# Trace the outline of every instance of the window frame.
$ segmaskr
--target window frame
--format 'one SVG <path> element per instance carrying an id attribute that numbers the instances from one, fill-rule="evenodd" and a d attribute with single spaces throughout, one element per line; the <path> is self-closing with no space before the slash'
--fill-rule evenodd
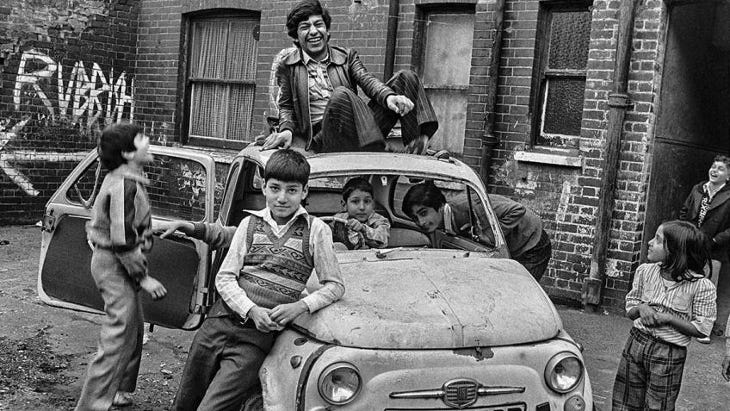
<path id="1" fill-rule="evenodd" d="M 245 148 L 252 140 L 252 135 L 254 120 L 253 116 L 255 111 L 257 87 L 258 67 L 252 80 L 227 79 L 191 78 L 192 65 L 190 61 L 193 45 L 193 34 L 194 24 L 201 21 L 217 19 L 227 19 L 232 20 L 238 18 L 253 19 L 257 20 L 255 31 L 256 40 L 259 40 L 259 33 L 261 25 L 261 12 L 253 10 L 231 9 L 214 9 L 185 15 L 182 27 L 183 39 L 181 46 L 179 85 L 183 97 L 179 103 L 177 112 L 180 113 L 179 128 L 181 142 L 185 145 L 238 150 Z M 224 138 L 196 136 L 190 135 L 192 102 L 192 91 L 194 82 L 211 84 L 218 83 L 229 85 L 245 84 L 254 86 L 254 97 L 251 108 L 251 123 L 245 133 L 244 140 L 232 140 Z M 258 66 L 258 49 L 256 57 L 255 65 Z M 225 93 L 230 94 L 230 86 Z"/>
<path id="2" fill-rule="evenodd" d="M 557 1 L 541 1 L 539 7 L 537 28 L 530 102 L 531 129 L 530 142 L 531 147 L 563 149 L 578 149 L 578 143 L 580 136 L 580 132 L 576 135 L 553 133 L 543 133 L 543 128 L 545 121 L 544 114 L 547 104 L 548 79 L 580 79 L 587 80 L 587 62 L 585 69 L 548 69 L 550 38 L 550 30 L 554 13 L 580 11 L 592 12 L 593 6 L 593 0 L 559 0 Z M 539 141 L 543 135 L 575 141 L 575 144 L 559 145 L 544 144 Z M 584 106 L 581 105 L 581 119 Z M 590 51 L 590 42 L 586 54 Z"/>

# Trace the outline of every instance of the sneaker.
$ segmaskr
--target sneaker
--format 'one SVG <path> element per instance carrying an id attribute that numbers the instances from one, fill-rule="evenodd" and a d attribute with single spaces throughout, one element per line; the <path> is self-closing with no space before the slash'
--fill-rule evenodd
<path id="1" fill-rule="evenodd" d="M 117 391 L 113 400 L 112 405 L 116 407 L 124 407 L 129 406 L 133 404 L 132 393 L 121 391 Z"/>
<path id="2" fill-rule="evenodd" d="M 710 336 L 705 337 L 697 338 L 697 342 L 704 344 L 709 344 L 711 343 L 711 339 Z"/>

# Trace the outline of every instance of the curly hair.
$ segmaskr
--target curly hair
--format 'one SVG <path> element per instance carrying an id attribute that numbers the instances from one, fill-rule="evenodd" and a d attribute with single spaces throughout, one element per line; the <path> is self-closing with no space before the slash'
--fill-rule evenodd
<path id="1" fill-rule="evenodd" d="M 297 33 L 299 23 L 306 20 L 311 16 L 316 15 L 321 15 L 327 30 L 329 31 L 331 24 L 331 17 L 327 8 L 323 7 L 318 0 L 305 0 L 296 4 L 288 14 L 286 23 L 287 33 L 290 37 L 294 39 L 294 43 L 299 46 Z"/>

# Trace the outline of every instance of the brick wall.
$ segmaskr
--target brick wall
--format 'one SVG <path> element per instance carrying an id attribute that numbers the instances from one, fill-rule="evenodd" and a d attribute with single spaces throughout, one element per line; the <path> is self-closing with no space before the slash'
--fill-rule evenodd
<path id="1" fill-rule="evenodd" d="M 203 0 L 199 1 L 145 0 L 141 2 L 139 25 L 139 43 L 137 69 L 136 119 L 144 125 L 149 133 L 160 141 L 180 141 L 184 133 L 180 128 L 182 122 L 180 116 L 186 116 L 180 91 L 185 78 L 184 63 L 179 57 L 185 52 L 183 47 L 185 35 L 184 18 L 219 9 L 230 9 L 260 13 L 260 28 L 253 124 L 250 135 L 254 136 L 263 130 L 265 116 L 269 110 L 270 79 L 273 59 L 280 50 L 292 46 L 291 40 L 286 34 L 285 23 L 287 14 L 296 1 L 275 1 Z M 382 77 L 384 58 L 387 6 L 384 2 L 375 0 L 363 0 L 359 5 L 345 0 L 325 2 L 332 16 L 331 44 L 346 47 L 356 47 L 366 67 L 378 76 Z"/>
<path id="2" fill-rule="evenodd" d="M 583 279 L 589 272 L 598 212 L 599 193 L 603 174 L 604 147 L 608 122 L 608 95 L 612 86 L 618 26 L 618 1 L 593 1 L 589 57 L 581 134 L 578 152 L 568 154 L 583 157 L 583 167 L 575 168 L 515 160 L 514 153 L 531 149 L 532 115 L 530 104 L 538 13 L 540 1 L 507 1 L 501 58 L 496 127 L 500 142 L 489 181 L 490 191 L 509 195 L 538 212 L 543 217 L 553 242 L 553 258 L 542 284 L 551 295 L 580 300 Z M 626 113 L 614 210 L 612 217 L 604 305 L 621 306 L 633 272 L 639 261 L 649 172 L 652 133 L 657 103 L 654 99 L 659 83 L 666 8 L 661 1 L 644 1 L 637 7 L 629 83 L 629 93 L 634 104 Z"/>
<path id="3" fill-rule="evenodd" d="M 269 111 L 272 61 L 278 51 L 293 44 L 285 32 L 285 16 L 296 1 L 228 0 L 129 0 L 73 2 L 73 9 L 66 9 L 67 2 L 57 0 L 49 6 L 30 6 L 22 0 L 12 0 L 0 7 L 0 82 L 0 126 L 9 142 L 0 149 L 4 161 L 0 181 L 0 223 L 38 220 L 43 204 L 85 149 L 92 148 L 95 134 L 118 110 L 122 118 L 134 117 L 157 142 L 182 142 L 181 120 L 186 114 L 181 90 L 184 83 L 186 17 L 217 9 L 235 9 L 259 13 L 261 22 L 256 81 L 256 96 L 251 137 L 264 129 L 264 117 Z M 488 183 L 490 192 L 505 193 L 540 213 L 553 240 L 553 258 L 543 284 L 551 294 L 579 300 L 583 279 L 588 274 L 594 237 L 608 115 L 607 101 L 613 75 L 619 1 L 593 1 L 589 57 L 581 135 L 574 156 L 582 157 L 583 167 L 569 167 L 515 160 L 515 153 L 531 149 L 532 117 L 531 100 L 539 2 L 535 0 L 507 0 L 497 94 L 496 131 L 501 143 L 496 149 Z M 605 303 L 620 306 L 639 258 L 643 227 L 657 91 L 660 77 L 666 13 L 662 0 L 640 1 L 635 25 L 629 89 L 634 105 L 626 114 L 608 260 Z M 475 26 L 463 160 L 475 168 L 480 167 L 487 98 L 487 74 L 493 38 L 494 0 L 444 1 L 400 1 L 395 70 L 413 68 L 414 30 L 419 10 L 457 2 L 475 9 Z M 382 0 L 325 0 L 333 18 L 331 44 L 355 48 L 368 69 L 382 78 L 389 2 Z M 16 110 L 15 90 L 19 90 L 20 109 Z M 58 94 L 59 70 L 63 91 Z M 102 90 L 117 87 L 118 94 Z"/>
<path id="4" fill-rule="evenodd" d="M 87 0 L 70 2 L 59 0 L 32 2 L 21 0 L 4 0 L 0 9 L 0 224 L 33 222 L 41 219 L 43 206 L 74 165 L 95 143 L 98 130 L 113 119 L 132 117 L 133 92 L 138 0 L 91 1 Z"/>

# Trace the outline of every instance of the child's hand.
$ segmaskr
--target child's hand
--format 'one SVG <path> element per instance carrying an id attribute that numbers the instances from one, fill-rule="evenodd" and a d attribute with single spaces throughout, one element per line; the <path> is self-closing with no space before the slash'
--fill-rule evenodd
<path id="1" fill-rule="evenodd" d="M 655 315 L 656 325 L 666 325 L 670 323 L 673 318 L 672 314 L 666 313 L 657 312 Z"/>
<path id="2" fill-rule="evenodd" d="M 140 279 L 140 283 L 141 288 L 147 292 L 154 300 L 158 300 L 162 298 L 166 295 L 167 291 L 165 287 L 159 281 L 148 275 Z"/>
<path id="3" fill-rule="evenodd" d="M 361 232 L 363 229 L 363 224 L 356 219 L 352 218 L 350 218 L 349 220 L 348 218 L 346 225 L 349 229 L 357 232 Z"/>
<path id="4" fill-rule="evenodd" d="M 730 355 L 725 355 L 723 360 L 722 363 L 722 368 L 721 373 L 723 377 L 726 381 L 730 381 Z"/>
<path id="5" fill-rule="evenodd" d="M 308 306 L 301 300 L 294 303 L 286 304 L 282 304 L 275 307 L 271 310 L 271 319 L 277 323 L 281 326 L 283 326 L 294 320 L 296 318 L 301 314 L 308 311 Z"/>
<path id="6" fill-rule="evenodd" d="M 248 313 L 248 317 L 254 321 L 256 327 L 259 331 L 267 333 L 273 331 L 281 329 L 279 325 L 271 319 L 270 314 L 271 310 L 259 306 L 255 306 L 250 309 Z"/>
<path id="7" fill-rule="evenodd" d="M 657 312 L 647 304 L 640 304 L 638 307 L 639 312 L 642 322 L 645 326 L 652 327 L 659 325 L 657 321 Z"/>
<path id="8" fill-rule="evenodd" d="M 165 238 L 169 235 L 173 233 L 177 230 L 179 230 L 187 224 L 189 224 L 185 221 L 175 220 L 173 221 L 167 221 L 153 222 L 152 229 L 155 234 L 160 234 L 160 238 Z"/>

